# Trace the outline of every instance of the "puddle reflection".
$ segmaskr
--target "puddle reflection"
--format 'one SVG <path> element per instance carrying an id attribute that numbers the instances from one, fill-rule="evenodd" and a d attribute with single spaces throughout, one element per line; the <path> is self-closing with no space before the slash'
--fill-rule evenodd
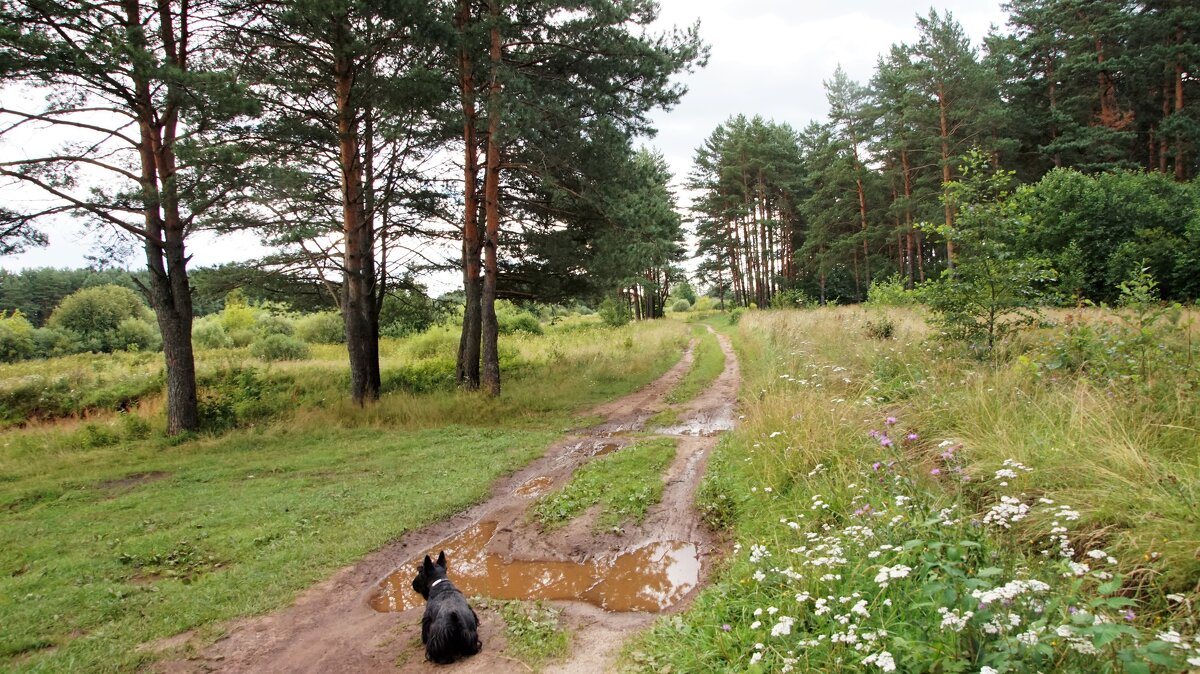
<path id="1" fill-rule="evenodd" d="M 637 611 L 655 612 L 667 609 L 698 585 L 700 565 L 695 544 L 675 541 L 653 543 L 615 555 L 600 557 L 583 562 L 514 560 L 509 562 L 484 550 L 496 529 L 496 522 L 485 522 L 442 544 L 449 560 L 450 579 L 468 596 L 477 595 L 497 599 L 581 600 L 613 612 Z M 424 601 L 410 587 L 417 566 L 414 560 L 389 575 L 368 602 L 374 609 L 381 612 L 402 611 L 422 605 Z"/>

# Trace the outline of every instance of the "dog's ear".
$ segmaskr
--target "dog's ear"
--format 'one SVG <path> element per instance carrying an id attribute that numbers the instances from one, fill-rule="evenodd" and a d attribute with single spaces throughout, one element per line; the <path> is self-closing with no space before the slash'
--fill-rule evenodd
<path id="1" fill-rule="evenodd" d="M 428 554 L 424 558 L 422 570 L 427 576 L 433 572 L 433 563 Z"/>
<path id="2" fill-rule="evenodd" d="M 444 569 L 448 568 L 447 567 L 447 563 L 444 551 L 440 551 L 436 564 Z"/>

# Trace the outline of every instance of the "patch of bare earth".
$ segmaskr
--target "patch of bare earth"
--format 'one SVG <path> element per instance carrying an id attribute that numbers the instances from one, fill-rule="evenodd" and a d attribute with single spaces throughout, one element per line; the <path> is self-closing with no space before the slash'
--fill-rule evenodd
<path id="1" fill-rule="evenodd" d="M 727 360 L 724 372 L 702 395 L 679 407 L 679 424 L 667 429 L 644 429 L 647 419 L 669 406 L 663 399 L 693 364 L 691 348 L 673 369 L 638 392 L 594 409 L 606 421 L 554 443 L 542 458 L 497 483 L 490 499 L 449 519 L 410 533 L 303 593 L 290 607 L 270 615 L 240 620 L 228 626 L 227 635 L 190 659 L 161 662 L 158 671 L 183 672 L 520 672 L 530 669 L 507 652 L 502 618 L 494 611 L 478 607 L 483 652 L 452 665 L 439 666 L 426 662 L 420 640 L 420 620 L 425 605 L 406 587 L 393 588 L 401 603 L 391 597 L 391 611 L 380 593 L 390 573 L 402 569 L 397 578 L 410 579 L 417 559 L 486 530 L 477 553 L 508 564 L 595 565 L 629 551 L 670 542 L 687 544 L 699 563 L 694 581 L 684 585 L 662 612 L 681 611 L 705 583 L 720 544 L 701 523 L 693 505 L 693 496 L 719 432 L 732 427 L 734 403 L 740 381 L 737 360 L 726 337 L 717 335 Z M 621 434 L 645 430 L 677 439 L 676 457 L 666 472 L 662 501 L 650 509 L 643 523 L 609 531 L 595 531 L 593 513 L 549 534 L 525 515 L 535 498 L 563 486 L 578 467 L 598 454 L 618 451 L 630 441 Z M 572 634 L 571 651 L 565 660 L 547 665 L 542 671 L 567 673 L 611 671 L 625 638 L 649 625 L 660 612 L 608 611 L 583 601 L 556 600 L 566 627 Z M 450 579 L 455 581 L 455 556 L 450 552 Z"/>

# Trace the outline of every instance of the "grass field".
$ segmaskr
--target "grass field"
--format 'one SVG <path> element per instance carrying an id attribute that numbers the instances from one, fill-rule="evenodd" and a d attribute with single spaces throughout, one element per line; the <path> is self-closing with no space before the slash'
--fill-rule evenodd
<path id="1" fill-rule="evenodd" d="M 200 353 L 207 412 L 225 416 L 213 431 L 173 441 L 161 437 L 161 394 L 156 389 L 136 397 L 130 412 L 65 410 L 55 418 L 3 431 L 0 442 L 0 671 L 133 671 L 157 657 L 138 645 L 193 629 L 204 639 L 216 638 L 229 618 L 264 613 L 288 604 L 301 590 L 410 530 L 445 517 L 485 497 L 493 480 L 538 456 L 566 428 L 587 421 L 578 416 L 589 404 L 627 393 L 654 379 L 678 359 L 687 334 L 684 325 L 662 321 L 614 330 L 577 322 L 553 327 L 544 336 L 505 340 L 505 394 L 497 399 L 458 392 L 438 379 L 458 342 L 448 334 L 433 333 L 385 345 L 384 374 L 433 372 L 426 387 L 395 384 L 378 404 L 361 409 L 346 402 L 343 356 L 334 347 L 315 349 L 310 361 L 268 366 L 237 350 Z M 74 357 L 41 363 L 40 377 L 85 379 L 93 371 L 119 386 L 122 372 L 137 378 L 156 366 L 146 358 Z M 0 387 L 30 375 L 25 364 L 0 371 Z"/>
<path id="2" fill-rule="evenodd" d="M 1052 314 L 1055 324 L 1021 336 L 997 359 L 981 360 L 933 338 L 918 310 L 842 308 L 807 311 L 747 312 L 734 331 L 744 376 L 741 426 L 723 440 L 712 460 L 697 503 L 711 524 L 731 530 L 738 547 L 715 581 L 683 616 L 663 620 L 627 650 L 626 663 L 638 671 L 1069 671 L 1179 671 L 1200 665 L 1197 606 L 1200 569 L 1200 395 L 1194 350 L 1196 327 L 1162 330 L 1145 371 L 1139 347 L 1114 314 L 1095 311 Z M 884 319 L 892 326 L 890 340 L 869 336 Z"/>

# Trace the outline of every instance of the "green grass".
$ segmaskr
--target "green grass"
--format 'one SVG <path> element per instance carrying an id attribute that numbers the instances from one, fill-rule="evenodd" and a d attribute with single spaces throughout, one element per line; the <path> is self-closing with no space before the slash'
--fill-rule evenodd
<path id="1" fill-rule="evenodd" d="M 979 361 L 932 337 L 917 310 L 890 310 L 898 338 L 886 341 L 865 338 L 867 312 L 846 308 L 809 311 L 746 312 L 736 328 L 736 345 L 745 378 L 744 421 L 717 446 L 696 501 L 707 522 L 728 530 L 741 547 L 685 614 L 660 621 L 626 651 L 626 664 L 636 671 L 777 671 L 790 664 L 797 671 L 881 671 L 863 659 L 887 651 L 899 671 L 978 671 L 986 665 L 1002 672 L 1180 671 L 1185 657 L 1200 657 L 1192 638 L 1197 626 L 1200 531 L 1200 393 L 1185 351 L 1196 336 L 1174 335 L 1162 347 L 1183 359 L 1157 371 L 1153 381 L 1096 379 L 1092 374 L 1051 368 L 1062 328 L 1045 328 L 1006 345 L 1009 360 Z M 1037 604 L 1018 599 L 997 615 L 1006 621 L 1013 612 L 1022 625 L 993 634 L 982 628 L 997 614 L 970 594 L 1030 577 L 1049 585 Z M 1010 529 L 983 523 L 1005 495 L 1030 508 Z M 941 627 L 940 608 L 976 613 L 962 633 Z M 1066 528 L 1074 559 L 1063 559 L 1050 531 L 1056 521 Z M 882 567 L 908 566 L 908 575 L 882 588 L 875 579 Z M 856 625 L 864 651 L 831 640 L 848 632 L 839 615 Z M 1029 466 L 1010 479 L 995 476 L 1007 459 Z M 1156 637 L 1170 628 L 1184 633 L 1182 651 Z M 1037 647 L 1022 646 L 1016 634 L 1040 630 Z M 770 634 L 784 616 L 794 619 L 786 634 Z M 1061 505 L 1078 512 L 1078 520 L 1054 516 Z M 1070 640 L 1096 647 L 1097 656 L 1076 651 Z M 1081 577 L 1068 561 L 1090 564 Z M 890 448 L 868 433 L 886 432 Z M 849 611 L 860 600 L 869 617 Z M 814 560 L 833 556 L 843 561 L 814 565 Z M 1093 313 L 1087 320 L 1112 320 L 1107 314 Z M 833 610 L 818 613 L 818 597 Z M 1084 554 L 1104 550 L 1099 561 Z"/>
<path id="2" fill-rule="evenodd" d="M 666 401 L 673 404 L 683 403 L 691 400 L 706 388 L 720 375 L 724 368 L 725 357 L 715 336 L 699 324 L 693 324 L 692 329 L 693 335 L 697 340 L 692 367 L 682 380 L 666 395 Z"/>
<path id="3" fill-rule="evenodd" d="M 212 383 L 206 390 L 235 421 L 223 431 L 175 439 L 162 438 L 161 399 L 150 395 L 130 414 L 98 413 L 3 431 L 0 441 L 0 671 L 134 671 L 161 657 L 136 646 L 195 629 L 202 644 L 218 637 L 227 620 L 281 609 L 305 588 L 411 530 L 446 517 L 486 497 L 494 480 L 536 458 L 565 429 L 583 422 L 587 405 L 632 391 L 661 374 L 678 359 L 686 335 L 681 325 L 662 321 L 614 330 L 585 325 L 513 342 L 500 399 L 439 388 L 423 393 L 395 390 L 365 410 L 345 402 L 343 355 L 334 348 L 315 348 L 309 361 L 267 367 L 236 350 L 203 356 L 201 372 Z M 389 343 L 384 370 L 412 361 L 408 342 Z M 95 357 L 95 362 L 113 382 L 137 368 Z M 42 363 L 48 373 L 91 365 L 76 358 Z M 619 346 L 630 336 L 644 347 L 634 351 Z M 424 363 L 444 356 L 436 345 Z"/>
<path id="4" fill-rule="evenodd" d="M 552 529 L 563 525 L 599 503 L 602 509 L 596 523 L 597 529 L 617 526 L 626 521 L 642 522 L 650 505 L 660 502 L 663 488 L 662 473 L 675 457 L 675 441 L 667 438 L 639 439 L 635 444 L 596 459 L 581 468 L 563 488 L 538 499 L 533 506 L 531 513 L 543 526 Z"/>
<path id="5" fill-rule="evenodd" d="M 505 634 L 507 642 L 505 653 L 522 662 L 534 671 L 540 671 L 545 664 L 562 658 L 569 653 L 570 634 L 560 623 L 560 610 L 544 605 L 540 602 L 504 601 L 485 601 L 498 611 L 505 623 Z"/>

